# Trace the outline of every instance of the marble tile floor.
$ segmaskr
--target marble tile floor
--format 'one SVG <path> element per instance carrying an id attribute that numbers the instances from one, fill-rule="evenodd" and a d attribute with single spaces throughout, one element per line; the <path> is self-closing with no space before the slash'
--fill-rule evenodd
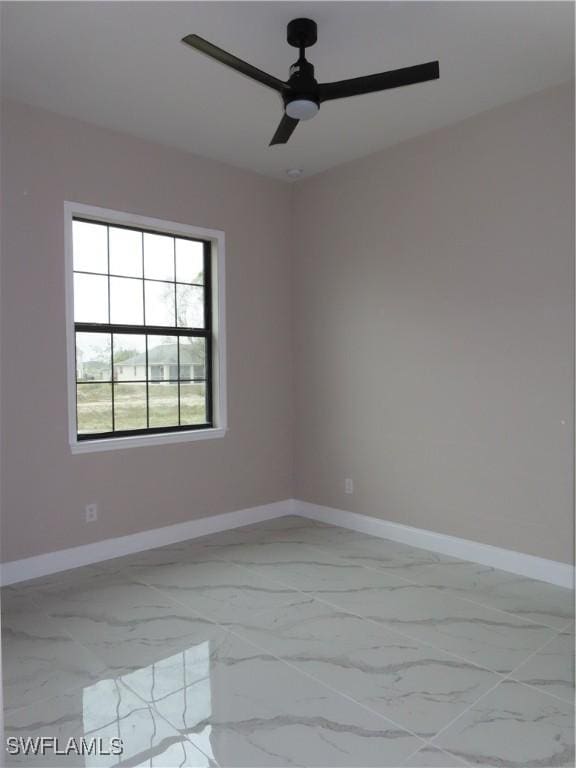
<path id="1" fill-rule="evenodd" d="M 72 739 L 99 739 L 104 747 L 122 738 L 123 754 L 32 754 L 5 755 L 6 766 L 218 766 L 222 768 L 314 767 L 381 768 L 388 766 L 502 766 L 514 768 L 574 765 L 574 599 L 571 591 L 482 566 L 297 517 L 286 517 L 70 571 L 2 589 L 2 633 L 6 737 L 17 739 L 57 736 L 59 748 Z"/>

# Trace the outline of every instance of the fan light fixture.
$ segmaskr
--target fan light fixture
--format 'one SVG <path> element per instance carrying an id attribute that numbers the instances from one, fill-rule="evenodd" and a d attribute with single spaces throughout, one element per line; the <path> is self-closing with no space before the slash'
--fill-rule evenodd
<path id="1" fill-rule="evenodd" d="M 306 99 L 296 99 L 286 104 L 285 111 L 289 118 L 300 120 L 308 120 L 315 116 L 319 110 L 319 106 L 315 101 Z"/>

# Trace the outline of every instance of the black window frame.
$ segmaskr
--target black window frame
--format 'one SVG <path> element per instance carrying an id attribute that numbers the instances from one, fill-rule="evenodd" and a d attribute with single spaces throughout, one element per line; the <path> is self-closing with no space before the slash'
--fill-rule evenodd
<path id="1" fill-rule="evenodd" d="M 193 328 L 176 326 L 163 326 L 79 322 L 75 321 L 75 302 L 73 301 L 75 408 L 76 422 L 76 441 L 84 443 L 97 440 L 117 440 L 126 437 L 176 434 L 214 429 L 214 397 L 213 330 L 214 325 L 212 291 L 212 272 L 213 244 L 210 240 L 174 231 L 125 224 L 110 220 L 76 214 L 71 215 L 71 227 L 77 222 L 107 226 L 107 249 L 108 269 L 106 273 L 75 270 L 72 256 L 72 279 L 75 274 L 91 274 L 108 277 L 108 307 L 110 320 L 110 277 L 127 277 L 110 273 L 109 229 L 125 229 L 144 234 L 162 235 L 176 239 L 202 243 L 203 251 L 204 328 Z M 180 337 L 203 338 L 205 345 L 205 378 L 186 380 L 195 383 L 205 383 L 206 422 L 198 424 L 115 430 L 114 388 L 113 337 L 114 333 L 146 336 L 146 380 L 131 380 L 121 383 L 146 385 L 146 419 L 149 424 L 149 384 L 154 381 L 148 376 L 148 336 L 173 337 L 177 340 L 177 364 L 180 369 Z M 78 432 L 78 384 L 88 385 L 92 382 L 78 381 L 76 333 L 99 333 L 111 335 L 111 381 L 95 381 L 94 384 L 110 383 L 111 389 L 112 432 Z M 141 279 L 143 284 L 143 318 L 145 322 L 145 280 L 156 282 L 173 282 L 175 293 L 178 285 L 196 285 L 177 282 L 176 268 L 173 281 L 146 278 L 143 266 L 142 277 L 133 279 Z M 178 406 L 179 422 L 181 405 L 180 390 L 182 381 L 179 375 L 177 382 L 178 386 Z M 144 247 L 141 255 L 144 261 Z M 175 322 L 179 323 L 176 315 Z"/>

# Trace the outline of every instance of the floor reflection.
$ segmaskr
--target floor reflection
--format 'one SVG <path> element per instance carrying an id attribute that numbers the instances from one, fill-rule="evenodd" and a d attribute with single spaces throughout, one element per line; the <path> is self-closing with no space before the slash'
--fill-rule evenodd
<path id="1" fill-rule="evenodd" d="M 82 696 L 83 730 L 85 739 L 101 739 L 101 743 L 107 747 L 116 739 L 121 739 L 124 753 L 119 758 L 112 755 L 85 755 L 86 766 L 102 767 L 115 765 L 146 766 L 207 766 L 211 765 L 210 728 L 208 724 L 211 712 L 210 667 L 210 643 L 206 641 L 113 680 L 104 680 L 84 688 Z M 182 728 L 199 727 L 195 732 L 195 743 L 209 755 L 203 762 L 194 746 L 157 713 L 168 703 L 173 711 L 181 712 Z M 145 701 L 133 694 L 138 693 Z"/>

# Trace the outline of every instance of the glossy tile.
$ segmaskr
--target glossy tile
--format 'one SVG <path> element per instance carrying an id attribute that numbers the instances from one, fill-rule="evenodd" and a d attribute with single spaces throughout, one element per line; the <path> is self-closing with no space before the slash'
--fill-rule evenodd
<path id="1" fill-rule="evenodd" d="M 501 674 L 507 674 L 555 635 L 549 627 L 519 619 L 512 615 L 468 602 L 452 596 L 434 586 L 390 583 L 391 574 L 381 574 L 383 581 L 379 586 L 373 586 L 331 587 L 312 593 L 317 597 L 348 611 L 372 620 L 386 627 L 459 656 L 473 663 Z"/>
<path id="2" fill-rule="evenodd" d="M 3 600 L 6 595 L 18 595 L 24 597 L 41 599 L 42 595 L 51 592 L 57 593 L 61 591 L 78 585 L 81 583 L 89 583 L 94 579 L 100 578 L 100 572 L 98 566 L 92 565 L 88 565 L 82 567 L 59 572 L 42 577 L 18 583 L 2 589 Z"/>
<path id="3" fill-rule="evenodd" d="M 27 591 L 11 587 L 3 587 L 0 592 L 0 608 L 3 618 L 7 618 L 13 615 L 29 614 L 38 609 L 33 601 Z"/>
<path id="4" fill-rule="evenodd" d="M 436 565 L 419 571 L 416 578 L 419 582 L 445 589 L 453 594 L 469 599 L 486 606 L 510 612 L 517 616 L 562 630 L 574 617 L 574 595 L 571 590 L 539 581 L 523 577 L 486 566 L 460 561 L 456 561 L 450 564 Z"/>
<path id="5" fill-rule="evenodd" d="M 235 530 L 250 531 L 256 531 L 267 534 L 269 533 L 274 535 L 279 532 L 283 531 L 310 530 L 320 530 L 333 529 L 333 526 L 298 515 L 287 515 L 247 526 Z"/>
<path id="6" fill-rule="evenodd" d="M 318 564 L 331 563 L 346 567 L 346 561 L 334 554 L 324 551 L 313 546 L 293 541 L 267 537 L 259 541 L 237 544 L 222 545 L 215 548 L 219 557 L 227 561 L 248 567 L 261 568 L 264 573 L 267 567 L 279 566 L 285 564 L 297 567 L 301 564 Z"/>
<path id="7" fill-rule="evenodd" d="M 389 632 L 377 625 L 310 599 L 303 603 L 247 614 L 241 623 L 230 626 L 238 634 L 338 691 L 347 694 L 360 703 L 425 738 L 432 737 L 470 704 L 498 682 L 497 675 L 398 634 Z"/>
<path id="8" fill-rule="evenodd" d="M 113 576 L 129 578 L 133 571 L 143 568 L 156 566 L 167 567 L 184 563 L 215 562 L 222 562 L 217 553 L 219 548 L 227 543 L 227 539 L 222 533 L 211 537 L 206 537 L 185 542 L 166 546 L 105 561 L 92 567 L 103 576 Z"/>
<path id="9" fill-rule="evenodd" d="M 530 658 L 513 673 L 512 678 L 535 687 L 543 692 L 557 696 L 573 704 L 575 695 L 574 676 L 574 638 L 572 634 L 565 633 L 560 635 L 549 643 L 536 654 Z"/>
<path id="10" fill-rule="evenodd" d="M 428 746 L 423 748 L 409 758 L 403 765 L 406 768 L 461 768 L 468 764 L 454 756 L 433 747 Z"/>
<path id="11" fill-rule="evenodd" d="M 260 539 L 266 538 L 269 542 L 280 541 L 298 543 L 306 545 L 313 545 L 327 541 L 331 541 L 336 532 L 345 530 L 333 526 L 303 518 L 293 518 L 291 524 L 287 526 L 282 524 L 282 520 L 287 518 L 282 518 L 271 521 L 268 525 L 268 529 Z"/>
<path id="12" fill-rule="evenodd" d="M 80 644 L 71 638 L 60 623 L 54 621 L 37 609 L 35 605 L 18 597 L 3 598 L 2 627 L 2 648 L 4 703 L 6 710 L 18 708 L 78 686 L 93 683 L 99 680 L 104 673 L 104 664 L 91 654 Z"/>
<path id="13" fill-rule="evenodd" d="M 119 680 L 110 679 L 77 689 L 9 713 L 6 719 L 6 737 L 12 750 L 26 743 L 26 739 L 35 740 L 39 748 L 41 739 L 57 739 L 55 743 L 47 743 L 43 754 L 32 754 L 34 741 L 29 741 L 28 754 L 6 754 L 6 766 L 22 765 L 61 768 L 71 766 L 100 766 L 134 765 L 164 768 L 192 766 L 202 768 L 215 765 L 212 761 L 166 721 L 152 708 L 137 697 Z M 82 750 L 82 738 L 88 748 L 97 748 L 106 754 L 76 754 L 73 749 Z M 112 739 L 121 739 L 120 744 Z"/>
<path id="14" fill-rule="evenodd" d="M 365 568 L 333 553 L 310 547 L 274 543 L 267 546 L 263 543 L 259 549 L 250 548 L 250 552 L 240 553 L 236 557 L 236 562 L 258 574 L 266 580 L 278 581 L 306 593 L 318 592 L 327 595 L 355 594 L 359 595 L 365 590 L 378 589 L 384 586 L 405 586 L 408 582 L 393 575 Z"/>
<path id="15" fill-rule="evenodd" d="M 318 545 L 323 545 L 323 548 L 334 551 L 342 549 L 339 542 L 351 539 L 357 536 L 363 536 L 363 535 L 337 526 L 329 525 L 316 525 L 313 529 L 304 525 L 300 527 L 302 534 L 311 536 Z M 282 535 L 278 531 L 276 535 Z"/>
<path id="16" fill-rule="evenodd" d="M 374 714 L 316 682 L 252 645 L 228 633 L 224 636 L 203 639 L 199 634 L 194 644 L 181 654 L 167 658 L 150 669 L 137 671 L 124 678 L 127 685 L 147 701 L 180 732 L 186 735 L 202 751 L 210 755 L 222 766 L 309 766 L 397 766 L 423 742 L 389 721 Z"/>
<path id="17" fill-rule="evenodd" d="M 45 609 L 55 621 L 103 662 L 111 673 L 116 676 L 145 667 L 157 660 L 186 648 L 197 631 L 218 632 L 218 628 L 212 623 L 173 601 L 153 588 L 141 584 L 116 580 L 111 578 L 105 583 L 96 584 L 92 589 L 69 590 L 59 595 L 50 595 L 45 598 Z"/>
<path id="18" fill-rule="evenodd" d="M 507 768 L 545 768 L 571 758 L 569 727 L 572 723 L 573 657 L 572 592 L 381 539 L 291 516 L 123 557 L 2 589 L 7 716 L 11 734 L 108 737 L 119 730 L 127 745 L 121 765 L 246 767 L 343 766 L 349 767 L 495 765 Z M 66 765 L 117 765 L 118 757 L 85 758 L 66 757 Z M 60 765 L 62 757 L 50 755 L 42 760 L 12 756 L 10 764 Z M 498 684 L 499 673 L 514 679 Z M 480 751 L 488 743 L 490 755 Z"/>
<path id="19" fill-rule="evenodd" d="M 201 614 L 226 624 L 241 619 L 255 611 L 268 607 L 276 607 L 299 602 L 307 598 L 300 593 L 289 587 L 278 582 L 264 581 L 260 575 L 252 571 L 227 562 L 218 563 L 180 563 L 176 565 L 156 565 L 134 571 L 133 577 L 140 582 L 156 587 L 176 601 L 180 602 Z"/>
<path id="20" fill-rule="evenodd" d="M 315 542 L 317 546 L 344 557 L 351 562 L 395 574 L 410 580 L 426 566 L 443 563 L 455 563 L 460 561 L 431 551 L 343 529 L 335 529 L 336 532 L 328 532 L 316 535 Z"/>
<path id="21" fill-rule="evenodd" d="M 93 566 L 94 570 L 102 577 L 119 576 L 123 576 L 128 580 L 129 574 L 135 569 L 147 566 L 171 564 L 175 564 L 185 560 L 189 556 L 191 547 L 187 546 L 170 546 L 110 559 Z"/>
<path id="22" fill-rule="evenodd" d="M 567 703 L 514 682 L 505 681 L 478 702 L 436 739 L 438 746 L 474 765 L 518 767 L 535 766 L 542 768 L 574 765 L 574 708 Z"/>

